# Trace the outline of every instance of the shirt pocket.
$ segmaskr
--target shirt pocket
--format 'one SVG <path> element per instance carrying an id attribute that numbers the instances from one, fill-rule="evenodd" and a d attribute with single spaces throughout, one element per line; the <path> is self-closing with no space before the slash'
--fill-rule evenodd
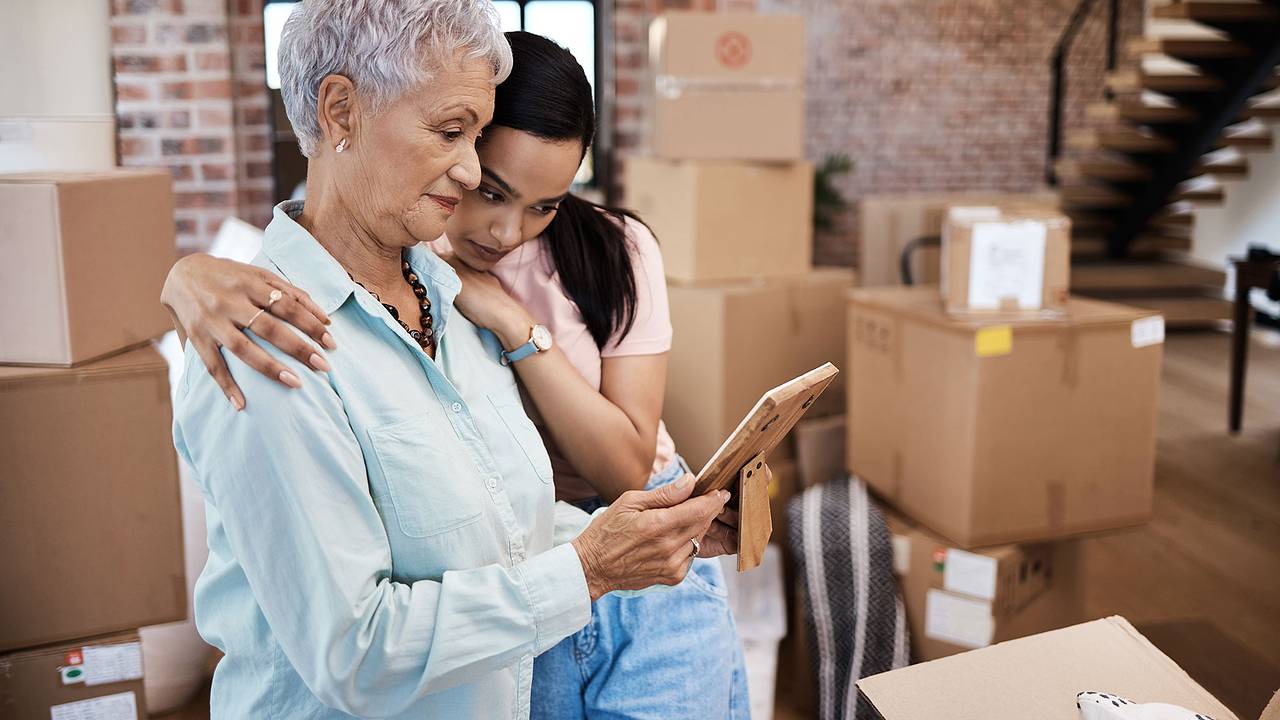
<path id="1" fill-rule="evenodd" d="M 488 398 L 502 422 L 513 436 L 538 476 L 545 483 L 551 483 L 553 478 L 552 465 L 541 436 L 536 427 L 528 417 L 521 402 L 519 393 L 513 392 L 509 394 L 490 394 Z"/>
<path id="2" fill-rule="evenodd" d="M 369 430 L 370 442 L 382 472 L 401 532 L 411 538 L 426 538 L 466 526 L 479 520 L 482 513 L 479 498 L 467 491 L 467 481 L 470 477 L 457 456 L 441 446 L 439 439 L 441 424 L 432 422 L 429 414 L 398 421 Z M 443 430 L 451 432 L 446 424 Z"/>

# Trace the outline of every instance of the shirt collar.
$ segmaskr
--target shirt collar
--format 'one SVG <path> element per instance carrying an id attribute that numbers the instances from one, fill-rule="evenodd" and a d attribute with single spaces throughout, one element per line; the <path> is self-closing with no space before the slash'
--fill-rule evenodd
<path id="1" fill-rule="evenodd" d="M 290 283 L 306 290 L 317 305 L 327 314 L 335 312 L 359 287 L 341 265 L 295 218 L 303 210 L 303 200 L 287 200 L 274 207 L 272 220 L 266 230 L 263 242 L 263 253 Z M 432 302 L 437 332 L 443 332 L 461 286 L 461 281 L 451 266 L 422 244 L 408 249 L 407 257 L 410 265 L 423 281 Z"/>

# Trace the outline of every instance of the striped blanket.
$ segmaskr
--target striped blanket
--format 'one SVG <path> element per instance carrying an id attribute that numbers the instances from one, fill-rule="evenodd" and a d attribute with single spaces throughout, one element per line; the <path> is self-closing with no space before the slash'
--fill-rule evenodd
<path id="1" fill-rule="evenodd" d="M 818 707 L 820 720 L 851 720 L 876 717 L 873 708 L 857 694 L 856 680 L 909 664 L 909 651 L 906 621 L 893 564 L 892 543 L 883 516 L 869 498 L 864 483 L 850 476 L 808 488 L 788 503 L 789 540 L 797 565 L 797 575 L 804 588 L 807 637 L 818 676 Z"/>

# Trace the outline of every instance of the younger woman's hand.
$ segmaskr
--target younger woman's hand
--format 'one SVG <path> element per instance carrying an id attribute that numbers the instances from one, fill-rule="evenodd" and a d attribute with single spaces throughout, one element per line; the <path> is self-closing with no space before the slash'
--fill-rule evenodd
<path id="1" fill-rule="evenodd" d="M 219 348 L 224 347 L 255 370 L 286 386 L 300 387 L 300 380 L 244 334 L 246 326 L 264 340 L 317 371 L 327 371 L 329 366 L 322 353 L 289 328 L 295 327 L 327 349 L 336 349 L 336 342 L 326 328 L 329 318 L 306 293 L 266 270 L 245 264 L 197 253 L 179 260 L 166 278 L 161 300 L 171 313 L 180 336 L 185 335 L 202 359 L 208 371 L 237 411 L 245 407 L 245 398 L 230 373 Z M 271 302 L 272 291 L 281 292 L 281 299 Z"/>
<path id="2" fill-rule="evenodd" d="M 459 312 L 478 327 L 490 330 L 496 334 L 507 350 L 513 350 L 528 341 L 530 331 L 535 322 L 524 307 L 507 292 L 493 274 L 474 270 L 461 261 L 456 255 L 441 256 L 455 269 L 462 283 L 462 288 L 454 303 Z"/>

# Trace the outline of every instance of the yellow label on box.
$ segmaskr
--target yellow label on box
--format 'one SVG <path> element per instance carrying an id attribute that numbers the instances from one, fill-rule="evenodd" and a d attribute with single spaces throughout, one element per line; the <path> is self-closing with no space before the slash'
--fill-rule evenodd
<path id="1" fill-rule="evenodd" d="M 1012 328 L 1008 325 L 1000 325 L 979 329 L 975 336 L 975 353 L 977 357 L 992 357 L 1010 354 L 1012 350 Z"/>

